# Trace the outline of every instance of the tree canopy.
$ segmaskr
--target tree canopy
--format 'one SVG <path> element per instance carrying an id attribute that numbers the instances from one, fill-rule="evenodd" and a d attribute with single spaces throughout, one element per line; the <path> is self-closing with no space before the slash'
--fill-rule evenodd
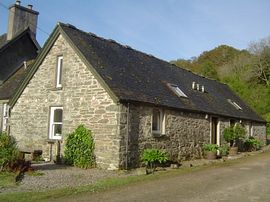
<path id="1" fill-rule="evenodd" d="M 230 46 L 225 45 L 221 45 L 209 51 L 204 52 L 196 58 L 193 58 L 189 60 L 180 59 L 170 62 L 178 66 L 190 70 L 200 75 L 223 82 L 230 86 L 232 90 L 244 100 L 258 113 L 268 121 L 268 134 L 270 134 L 270 37 L 269 37 L 258 42 L 251 43 L 247 50 L 239 50 Z"/>

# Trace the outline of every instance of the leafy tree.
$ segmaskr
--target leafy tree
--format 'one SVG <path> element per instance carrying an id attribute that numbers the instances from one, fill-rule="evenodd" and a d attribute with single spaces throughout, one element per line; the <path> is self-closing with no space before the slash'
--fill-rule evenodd
<path id="1" fill-rule="evenodd" d="M 210 62 L 205 62 L 201 65 L 200 66 L 200 71 L 201 75 L 205 76 L 205 77 L 214 79 L 219 80 L 216 69 L 215 69 L 214 65 Z"/>
<path id="2" fill-rule="evenodd" d="M 237 94 L 244 100 L 258 113 L 268 121 L 268 126 L 267 131 L 270 136 L 270 69 L 270 37 L 269 37 L 256 42 L 251 43 L 248 50 L 239 50 L 229 46 L 221 45 L 209 51 L 203 52 L 200 56 L 195 59 L 185 60 L 181 59 L 172 62 L 180 67 L 188 69 L 198 74 L 214 79 L 219 80 L 229 85 L 233 91 Z"/>
<path id="3" fill-rule="evenodd" d="M 258 83 L 262 83 L 268 85 L 266 86 L 270 86 L 270 47 L 265 47 L 260 54 L 254 55 L 253 58 L 253 74 L 256 79 L 257 79 Z"/>

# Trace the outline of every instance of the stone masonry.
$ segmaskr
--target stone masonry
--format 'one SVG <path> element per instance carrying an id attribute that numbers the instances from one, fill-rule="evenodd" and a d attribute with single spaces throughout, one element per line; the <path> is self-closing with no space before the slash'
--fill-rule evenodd
<path id="1" fill-rule="evenodd" d="M 126 167 L 123 163 L 127 160 L 128 167 L 136 167 L 140 166 L 140 157 L 142 154 L 144 149 L 151 148 L 156 148 L 167 152 L 171 161 L 178 162 L 185 160 L 198 159 L 203 157 L 202 145 L 205 143 L 210 143 L 211 131 L 211 119 L 209 116 L 205 119 L 205 114 L 193 113 L 167 109 L 163 109 L 165 116 L 165 134 L 159 137 L 153 136 L 151 126 L 152 128 L 152 111 L 154 107 L 140 104 L 131 104 L 128 106 L 126 105 L 122 107 L 120 132 L 122 138 L 120 150 L 121 167 Z M 230 118 L 218 117 L 218 121 L 219 139 L 218 144 L 220 145 L 227 144 L 223 137 L 223 130 L 230 125 Z M 265 142 L 265 127 L 263 124 L 253 123 L 253 133 L 256 138 Z M 127 112 L 129 107 L 129 113 Z"/>
<path id="2" fill-rule="evenodd" d="M 23 150 L 43 150 L 43 158 L 49 158 L 50 152 L 50 146 L 48 138 L 49 118 L 49 110 L 51 106 L 63 106 L 63 139 L 60 150 L 63 155 L 65 135 L 73 131 L 78 125 L 83 124 L 88 128 L 92 130 L 95 141 L 95 151 L 97 166 L 105 168 L 117 168 L 119 161 L 119 147 L 120 143 L 118 117 L 120 105 L 115 104 L 108 94 L 92 74 L 76 53 L 61 35 L 60 35 L 18 100 L 12 110 L 12 115 L 10 121 L 11 130 L 10 132 L 18 141 L 19 147 Z M 55 89 L 57 55 L 63 55 L 62 89 Z M 54 158 L 56 154 L 58 144 L 55 142 L 52 146 Z"/>
<path id="3" fill-rule="evenodd" d="M 253 123 L 253 136 L 257 139 L 258 139 L 264 143 L 265 145 L 266 143 L 266 137 L 267 139 L 266 135 L 267 137 L 266 130 L 266 126 L 263 124 L 257 123 Z"/>
<path id="4" fill-rule="evenodd" d="M 121 146 L 121 150 L 123 155 L 126 149 L 127 129 L 124 125 L 129 118 L 128 125 L 129 130 L 128 139 L 128 167 L 138 167 L 140 162 L 139 159 L 144 149 L 151 148 L 156 148 L 164 150 L 169 154 L 170 160 L 178 162 L 182 160 L 194 159 L 202 157 L 202 148 L 203 143 L 209 143 L 210 139 L 210 124 L 209 120 L 205 119 L 203 114 L 188 113 L 165 109 L 164 108 L 165 118 L 165 135 L 160 137 L 153 137 L 151 126 L 152 118 L 152 114 L 153 106 L 136 105 L 132 104 L 129 108 L 129 117 L 122 115 L 121 122 L 122 123 L 121 130 L 121 135 L 125 140 Z M 127 107 L 123 108 L 122 113 L 127 111 Z M 122 160 L 127 156 L 122 155 Z"/>

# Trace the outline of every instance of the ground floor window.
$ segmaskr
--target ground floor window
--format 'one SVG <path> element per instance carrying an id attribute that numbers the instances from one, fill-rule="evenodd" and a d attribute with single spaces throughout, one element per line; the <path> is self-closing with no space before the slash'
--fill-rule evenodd
<path id="1" fill-rule="evenodd" d="M 62 127 L 63 111 L 63 107 L 51 107 L 50 109 L 50 113 L 49 130 L 49 138 L 52 139 L 61 139 L 62 137 Z"/>
<path id="2" fill-rule="evenodd" d="M 9 105 L 5 103 L 4 105 L 3 103 L 3 107 L 2 122 L 2 132 L 6 132 L 7 131 L 7 127 L 9 115 Z M 1 124 L 1 119 L 0 122 Z"/>
<path id="3" fill-rule="evenodd" d="M 165 116 L 163 110 L 156 108 L 153 109 L 152 118 L 152 133 L 155 134 L 164 134 L 165 132 Z"/>
<path id="4" fill-rule="evenodd" d="M 248 133 L 249 137 L 252 137 L 253 135 L 253 125 L 251 121 L 248 125 Z"/>

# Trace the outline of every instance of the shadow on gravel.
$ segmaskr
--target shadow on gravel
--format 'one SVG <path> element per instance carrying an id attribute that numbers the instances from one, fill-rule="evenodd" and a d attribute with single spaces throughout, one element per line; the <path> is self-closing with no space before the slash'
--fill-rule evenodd
<path id="1" fill-rule="evenodd" d="M 57 170 L 61 169 L 65 169 L 73 167 L 71 166 L 61 164 L 49 163 L 43 163 L 41 164 L 32 164 L 31 167 L 35 170 L 53 170 L 57 169 Z"/>

